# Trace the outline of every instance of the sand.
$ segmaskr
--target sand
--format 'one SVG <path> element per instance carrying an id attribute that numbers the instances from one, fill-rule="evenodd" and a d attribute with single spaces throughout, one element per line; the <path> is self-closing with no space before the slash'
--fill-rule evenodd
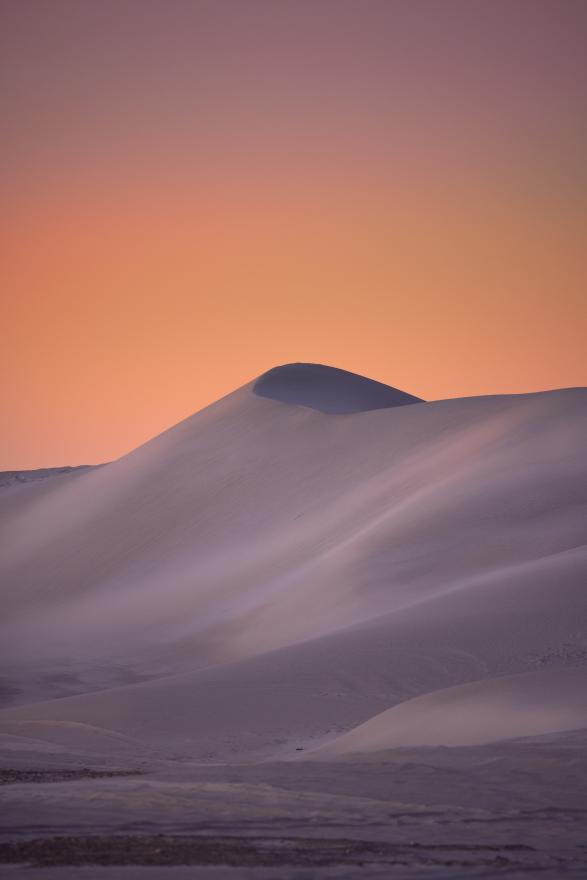
<path id="1" fill-rule="evenodd" d="M 277 789 L 266 767 L 291 767 L 307 785 L 314 777 L 348 779 L 354 766 L 384 766 L 392 753 L 447 748 L 464 762 L 469 749 L 515 748 L 517 740 L 574 742 L 587 727 L 586 457 L 587 389 L 428 402 L 331 367 L 299 364 L 274 369 L 123 457 L 102 467 L 9 479 L 0 490 L 1 677 L 0 748 L 4 766 L 25 770 L 61 770 L 88 765 L 95 770 L 159 772 L 170 786 L 169 768 L 220 765 L 224 774 L 219 798 L 226 820 L 231 817 L 230 768 L 245 765 L 270 785 L 273 807 Z M 52 790 L 126 791 L 124 778 L 30 784 L 24 795 L 20 829 L 38 801 L 55 816 Z M 346 809 L 339 800 L 322 811 L 332 819 Z M 73 816 L 70 808 L 57 830 L 65 834 Z M 351 840 L 355 824 L 338 816 Z M 523 756 L 531 769 L 533 750 Z"/>

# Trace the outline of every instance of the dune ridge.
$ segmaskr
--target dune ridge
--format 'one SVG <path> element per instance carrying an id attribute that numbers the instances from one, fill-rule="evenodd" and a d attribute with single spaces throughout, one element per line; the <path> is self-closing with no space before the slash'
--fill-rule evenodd
<path id="1" fill-rule="evenodd" d="M 335 414 L 346 414 L 369 411 L 422 402 L 419 398 L 383 384 L 347 371 L 318 364 L 296 363 L 276 367 L 266 372 L 255 381 L 252 387 L 255 394 L 284 403 L 306 406 L 324 413 Z"/>

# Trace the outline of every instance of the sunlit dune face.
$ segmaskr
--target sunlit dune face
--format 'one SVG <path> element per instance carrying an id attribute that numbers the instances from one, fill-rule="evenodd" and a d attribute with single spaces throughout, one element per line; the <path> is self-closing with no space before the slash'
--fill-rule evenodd
<path id="1" fill-rule="evenodd" d="M 273 4 L 261 2 L 86 4 L 58 0 L 51 4 L 15 4 L 5 12 L 4 33 L 7 81 L 3 239 L 3 318 L 0 467 L 20 468 L 111 459 L 278 363 L 305 361 L 339 365 L 426 398 L 523 391 L 585 383 L 585 219 L 582 37 L 586 15 L 579 4 L 523 3 L 497 9 L 490 2 L 468 4 L 356 3 Z"/>

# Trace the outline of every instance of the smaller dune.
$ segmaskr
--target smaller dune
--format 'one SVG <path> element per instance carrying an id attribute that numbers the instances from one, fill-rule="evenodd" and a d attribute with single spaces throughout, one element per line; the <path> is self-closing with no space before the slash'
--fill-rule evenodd
<path id="1" fill-rule="evenodd" d="M 398 747 L 425 746 L 462 746 L 486 744 L 503 740 L 575 730 L 587 727 L 587 666 L 551 669 L 494 678 L 439 690 L 404 702 L 377 715 L 340 737 L 313 750 L 310 756 L 322 760 L 358 753 L 376 752 Z"/>
<path id="2" fill-rule="evenodd" d="M 4 471 L 0 472 L 0 489 L 9 488 L 20 485 L 39 482 L 61 476 L 84 472 L 92 469 L 92 465 L 81 465 L 77 466 L 67 466 L 51 468 L 43 468 L 31 470 L 11 471 Z"/>
<path id="3" fill-rule="evenodd" d="M 420 398 L 362 376 L 340 369 L 318 364 L 302 363 L 294 363 L 273 368 L 258 378 L 253 385 L 253 392 L 259 396 L 285 403 L 309 407 L 326 414 L 348 414 L 394 407 L 421 402 Z"/>

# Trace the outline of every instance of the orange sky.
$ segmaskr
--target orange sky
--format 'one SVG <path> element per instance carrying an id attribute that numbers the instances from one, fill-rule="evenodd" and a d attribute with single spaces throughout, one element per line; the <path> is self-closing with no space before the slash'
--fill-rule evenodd
<path id="1" fill-rule="evenodd" d="M 585 34 L 585 7 L 575 2 L 465 3 L 286 1 L 276 6 L 263 2 L 90 2 L 15 0 L 4 11 L 7 82 L 2 263 L 3 312 L 0 469 L 105 461 L 117 456 L 275 364 L 298 360 L 323 362 L 363 373 L 428 399 L 586 384 L 585 355 L 585 82 L 581 47 Z"/>

